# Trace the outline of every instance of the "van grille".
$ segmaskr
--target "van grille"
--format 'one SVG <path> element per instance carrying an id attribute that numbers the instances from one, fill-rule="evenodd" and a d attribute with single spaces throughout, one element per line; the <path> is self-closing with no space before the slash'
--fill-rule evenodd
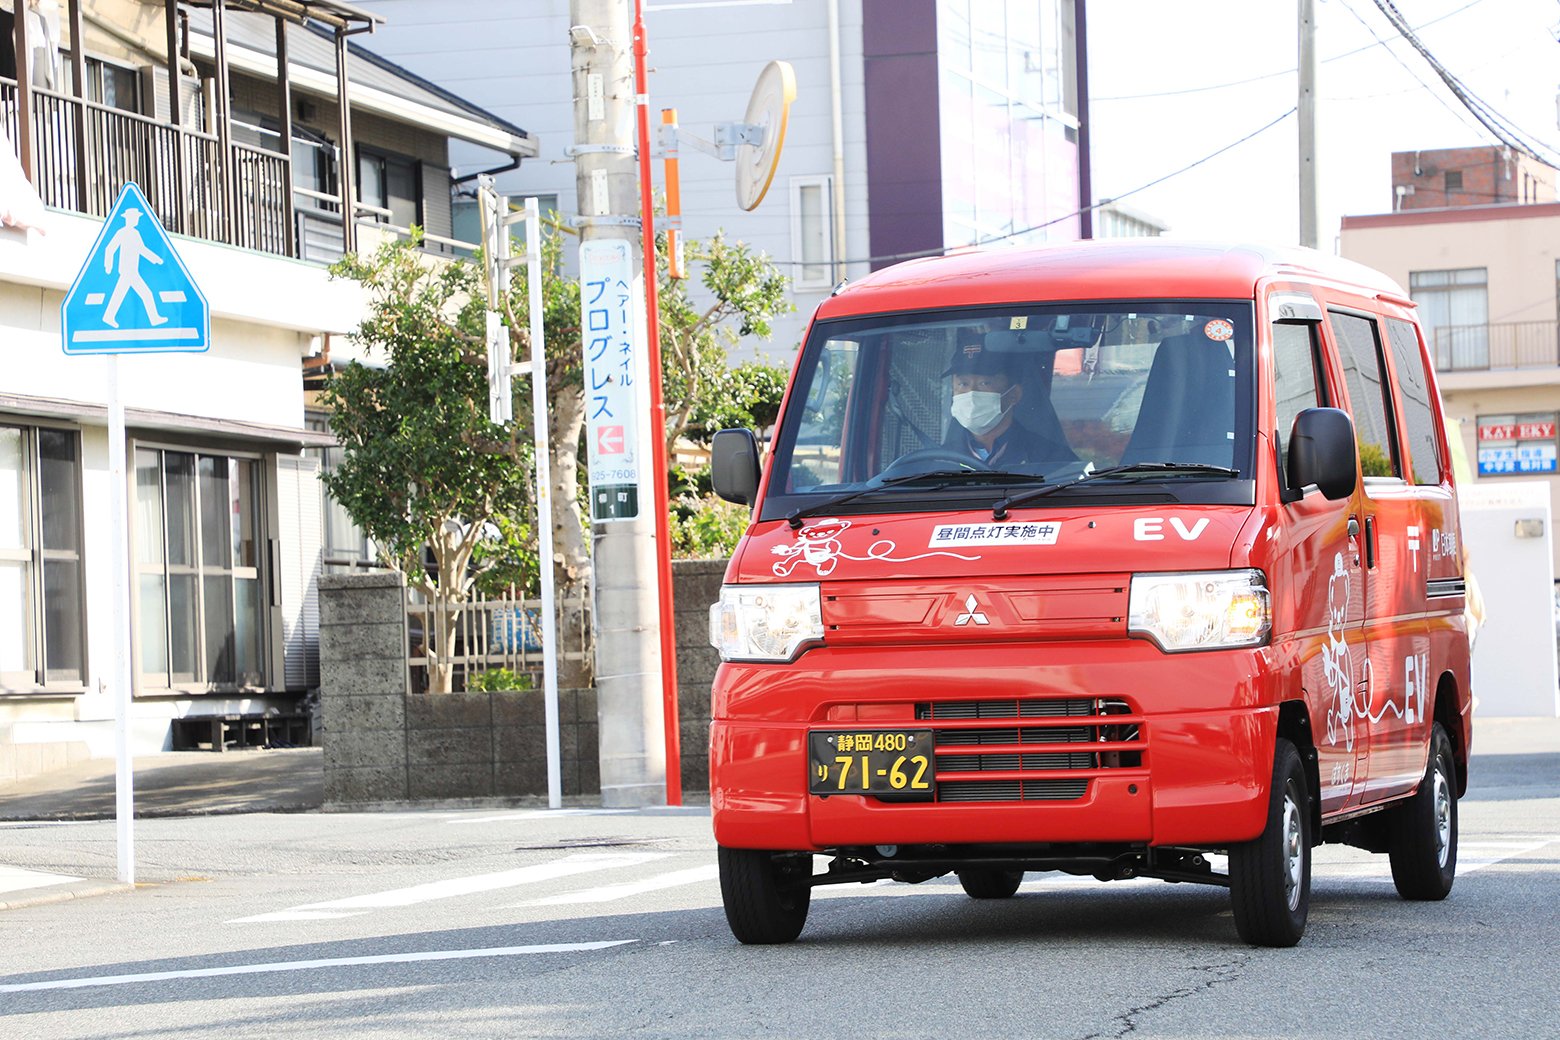
<path id="1" fill-rule="evenodd" d="M 1091 778 L 1109 770 L 1141 768 L 1146 741 L 1141 720 L 1126 700 L 1098 698 L 1033 698 L 920 702 L 915 705 L 915 718 L 933 727 L 936 751 L 937 802 L 1075 801 L 1087 796 Z M 1024 720 L 1078 719 L 1077 724 L 1022 725 Z M 1045 775 L 1064 771 L 1078 771 L 1076 778 Z M 964 749 L 991 748 L 988 752 Z M 1011 719 L 1016 725 L 1000 724 Z"/>

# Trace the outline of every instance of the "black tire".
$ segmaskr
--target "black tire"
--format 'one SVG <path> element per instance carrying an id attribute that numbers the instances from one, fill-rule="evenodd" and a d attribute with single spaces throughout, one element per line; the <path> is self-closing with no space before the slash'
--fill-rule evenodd
<path id="1" fill-rule="evenodd" d="M 1394 883 L 1401 897 L 1408 900 L 1442 900 L 1450 893 L 1456 873 L 1458 818 L 1457 777 L 1450 739 L 1441 725 L 1437 723 L 1432 727 L 1426 771 L 1416 794 L 1388 813 L 1389 855 Z"/>
<path id="2" fill-rule="evenodd" d="M 1012 897 L 1017 891 L 1024 878 L 1024 872 L 1016 870 L 1003 870 L 995 868 L 972 868 L 956 872 L 960 883 L 967 895 L 975 899 L 1004 899 Z"/>
<path id="3" fill-rule="evenodd" d="M 1303 936 L 1308 913 L 1312 862 L 1311 805 L 1306 773 L 1294 744 L 1280 737 L 1276 742 L 1267 822 L 1263 833 L 1253 841 L 1230 847 L 1229 878 L 1236 930 L 1243 940 L 1257 946 L 1291 947 Z"/>
<path id="4" fill-rule="evenodd" d="M 743 944 L 780 944 L 795 941 L 804 927 L 810 904 L 811 855 L 719 847 L 718 852 L 719 875 L 725 913 L 733 936 Z"/>

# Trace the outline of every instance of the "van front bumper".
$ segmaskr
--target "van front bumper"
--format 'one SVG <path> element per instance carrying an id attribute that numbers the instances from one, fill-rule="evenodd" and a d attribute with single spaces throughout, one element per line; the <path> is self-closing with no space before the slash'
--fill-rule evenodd
<path id="1" fill-rule="evenodd" d="M 1279 697 L 1265 648 L 1169 655 L 1140 640 L 1101 643 L 814 649 L 788 665 L 724 663 L 718 671 L 712 697 L 711 800 L 716 840 L 723 846 L 814 851 L 862 845 L 1135 843 L 1156 846 L 1221 847 L 1255 838 L 1265 825 Z M 1134 754 L 1093 757 L 1091 766 L 1075 770 L 1077 797 L 1047 795 L 1036 800 L 941 800 L 974 779 L 970 757 L 938 758 L 938 801 L 893 802 L 866 795 L 815 795 L 808 792 L 808 734 L 814 730 L 897 730 L 933 728 L 938 741 L 973 739 L 956 716 L 983 713 L 981 738 L 1002 743 L 1042 731 L 1017 715 L 1012 726 L 992 721 L 1015 705 L 1066 701 L 1068 709 L 1122 712 L 1067 720 L 1073 743 L 1040 745 L 989 759 L 1000 772 L 1033 755 L 1088 753 L 1089 741 L 1111 740 L 1119 748 L 1123 722 L 1132 725 Z"/>

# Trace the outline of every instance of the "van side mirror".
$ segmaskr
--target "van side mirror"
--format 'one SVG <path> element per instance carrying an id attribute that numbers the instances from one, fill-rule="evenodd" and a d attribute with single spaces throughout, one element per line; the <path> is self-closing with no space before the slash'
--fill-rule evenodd
<path id="1" fill-rule="evenodd" d="M 714 491 L 723 500 L 750 506 L 755 502 L 761 474 L 757 438 L 749 429 L 725 429 L 716 433 L 711 443 L 711 478 Z"/>
<path id="2" fill-rule="evenodd" d="M 1314 483 L 1328 500 L 1338 500 L 1352 495 L 1357 485 L 1357 448 L 1352 420 L 1345 411 L 1334 408 L 1312 408 L 1301 411 L 1293 421 L 1288 454 L 1288 477 L 1290 489 L 1298 497 L 1300 490 Z"/>

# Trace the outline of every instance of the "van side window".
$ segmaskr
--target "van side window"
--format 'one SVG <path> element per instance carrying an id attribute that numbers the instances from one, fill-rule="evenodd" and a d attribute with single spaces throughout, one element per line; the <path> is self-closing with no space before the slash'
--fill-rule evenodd
<path id="1" fill-rule="evenodd" d="M 1434 413 L 1439 404 L 1433 401 L 1418 337 L 1412 324 L 1404 320 L 1387 318 L 1386 325 L 1401 397 L 1405 422 L 1404 439 L 1408 451 L 1413 483 L 1420 485 L 1433 485 L 1441 482 L 1440 445 Z"/>
<path id="2" fill-rule="evenodd" d="M 1287 473 L 1288 440 L 1296 417 L 1300 411 L 1326 403 L 1326 395 L 1316 361 L 1315 326 L 1308 324 L 1273 324 L 1272 331 L 1279 454 L 1280 473 Z"/>
<path id="3" fill-rule="evenodd" d="M 1374 320 L 1356 315 L 1330 311 L 1329 319 L 1339 350 L 1356 431 L 1362 473 L 1364 477 L 1402 476 L 1394 441 L 1391 408 Z"/>

